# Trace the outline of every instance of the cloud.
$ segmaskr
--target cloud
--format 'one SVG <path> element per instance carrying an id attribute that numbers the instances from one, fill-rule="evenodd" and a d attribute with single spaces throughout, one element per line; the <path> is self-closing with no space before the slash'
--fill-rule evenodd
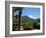
<path id="1" fill-rule="evenodd" d="M 37 19 L 38 18 L 31 15 L 29 15 L 27 16 L 33 19 Z"/>

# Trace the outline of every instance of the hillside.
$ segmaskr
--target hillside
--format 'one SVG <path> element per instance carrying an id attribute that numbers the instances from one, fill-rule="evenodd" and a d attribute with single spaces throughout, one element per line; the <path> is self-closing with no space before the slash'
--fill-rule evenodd
<path id="1" fill-rule="evenodd" d="M 34 19 L 30 18 L 27 16 L 22 16 L 22 22 L 23 30 L 29 30 L 36 29 L 40 29 L 40 19 L 38 18 L 39 19 Z M 19 17 L 17 16 L 13 16 L 13 30 L 17 29 L 19 27 L 19 23 L 18 25 L 19 21 Z"/>

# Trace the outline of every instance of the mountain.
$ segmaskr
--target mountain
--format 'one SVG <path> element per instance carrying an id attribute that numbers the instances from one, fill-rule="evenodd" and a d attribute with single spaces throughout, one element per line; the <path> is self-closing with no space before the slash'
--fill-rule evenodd
<path id="1" fill-rule="evenodd" d="M 27 16 L 22 16 L 22 22 L 25 23 L 26 22 L 33 21 L 35 20 Z M 16 17 L 17 17 L 18 20 L 20 18 L 18 16 L 13 16 L 14 20 L 15 23 Z"/>
<path id="2" fill-rule="evenodd" d="M 30 18 L 27 16 L 22 16 L 22 22 L 27 22 L 35 20 L 31 18 Z"/>

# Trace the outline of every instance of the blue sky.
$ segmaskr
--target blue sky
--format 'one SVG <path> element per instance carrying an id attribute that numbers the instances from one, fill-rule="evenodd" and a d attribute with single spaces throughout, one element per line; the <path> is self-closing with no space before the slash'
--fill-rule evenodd
<path id="1" fill-rule="evenodd" d="M 29 7 L 24 7 L 22 12 L 22 16 L 27 16 L 34 19 L 40 18 L 40 8 L 33 8 L 31 7 L 27 8 Z M 13 14 L 15 15 L 18 14 L 19 11 L 16 11 L 17 12 Z"/>

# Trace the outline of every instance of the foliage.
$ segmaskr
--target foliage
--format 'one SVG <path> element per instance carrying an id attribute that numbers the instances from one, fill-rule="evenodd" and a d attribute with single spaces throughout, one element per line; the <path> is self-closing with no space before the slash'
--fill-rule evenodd
<path id="1" fill-rule="evenodd" d="M 25 18 L 24 16 L 22 21 L 22 27 L 23 27 L 23 30 L 33 30 L 33 29 L 40 29 L 40 19 L 38 18 L 38 19 L 31 19 L 27 17 Z M 17 17 L 17 19 L 16 19 L 16 16 L 15 17 L 13 17 L 15 19 L 13 20 L 13 30 L 16 31 L 17 28 L 17 32 L 19 28 L 18 28 L 19 27 L 19 24 L 15 24 L 17 20 L 17 23 L 18 23 L 19 18 Z M 28 19 L 27 18 L 28 18 Z"/>

